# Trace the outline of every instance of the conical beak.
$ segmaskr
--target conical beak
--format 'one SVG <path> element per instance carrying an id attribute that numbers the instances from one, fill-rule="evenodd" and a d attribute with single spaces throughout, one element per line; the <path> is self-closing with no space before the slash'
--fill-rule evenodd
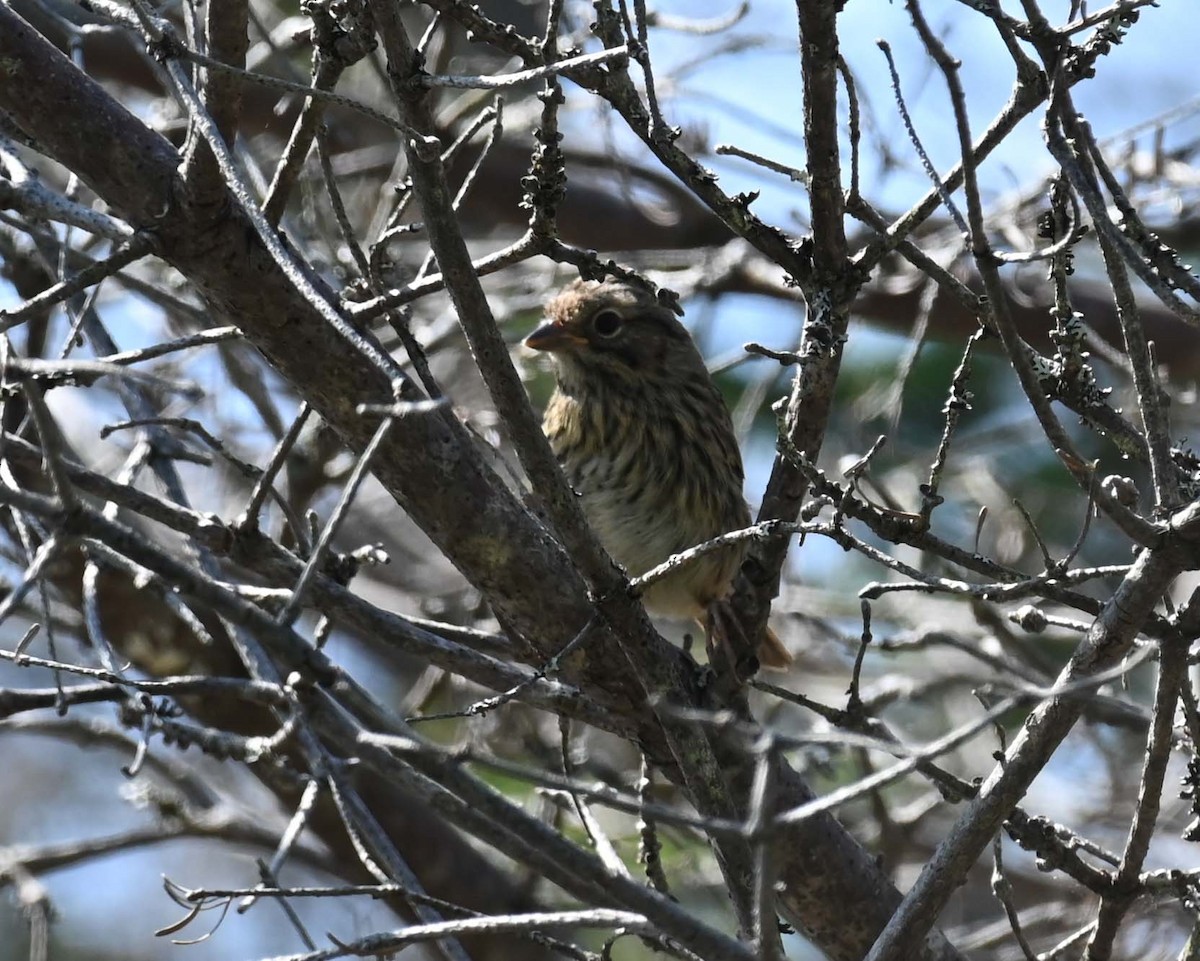
<path id="1" fill-rule="evenodd" d="M 525 346 L 535 350 L 552 352 L 586 344 L 586 339 L 572 332 L 559 323 L 551 321 L 545 323 L 533 331 L 524 341 Z"/>

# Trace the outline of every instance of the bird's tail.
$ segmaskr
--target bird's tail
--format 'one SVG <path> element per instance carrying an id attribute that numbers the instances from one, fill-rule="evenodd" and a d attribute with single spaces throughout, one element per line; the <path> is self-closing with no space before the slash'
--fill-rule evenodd
<path id="1" fill-rule="evenodd" d="M 761 667 L 775 671 L 785 671 L 793 664 L 794 656 L 768 625 L 765 630 L 763 638 L 756 651 Z"/>

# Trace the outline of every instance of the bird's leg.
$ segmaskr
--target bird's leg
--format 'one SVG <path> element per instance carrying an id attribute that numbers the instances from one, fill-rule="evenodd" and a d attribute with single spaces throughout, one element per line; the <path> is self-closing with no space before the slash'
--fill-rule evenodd
<path id="1" fill-rule="evenodd" d="M 753 676 L 759 669 L 758 658 L 739 621 L 728 603 L 723 600 L 716 600 L 709 603 L 705 609 L 704 626 L 709 661 L 719 673 L 732 675 L 739 683 Z"/>

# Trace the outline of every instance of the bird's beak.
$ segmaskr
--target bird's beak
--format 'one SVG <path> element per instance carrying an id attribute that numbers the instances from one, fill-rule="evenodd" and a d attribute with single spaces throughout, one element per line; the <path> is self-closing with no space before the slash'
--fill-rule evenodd
<path id="1" fill-rule="evenodd" d="M 572 332 L 558 322 L 551 321 L 545 323 L 532 332 L 524 341 L 526 347 L 536 350 L 553 352 L 584 344 L 586 339 Z"/>

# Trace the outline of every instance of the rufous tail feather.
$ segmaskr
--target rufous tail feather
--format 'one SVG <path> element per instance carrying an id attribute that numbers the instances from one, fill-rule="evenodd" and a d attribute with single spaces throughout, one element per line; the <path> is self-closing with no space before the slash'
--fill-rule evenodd
<path id="1" fill-rule="evenodd" d="M 757 649 L 757 657 L 762 667 L 774 671 L 785 671 L 792 665 L 794 658 L 789 650 L 771 628 L 767 626 L 762 640 Z"/>

